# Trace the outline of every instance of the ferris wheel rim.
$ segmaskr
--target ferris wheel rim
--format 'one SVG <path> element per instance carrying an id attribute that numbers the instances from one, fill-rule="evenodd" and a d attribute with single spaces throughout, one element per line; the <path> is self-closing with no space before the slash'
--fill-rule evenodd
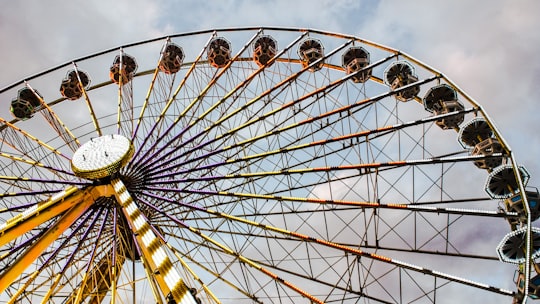
<path id="1" fill-rule="evenodd" d="M 206 34 L 218 32 L 237 31 L 274 30 L 278 31 L 307 32 L 333 36 L 337 35 L 330 32 L 306 29 L 263 27 L 245 27 L 247 28 L 219 29 L 178 34 L 151 39 L 122 46 L 117 48 L 113 48 L 87 56 L 78 59 L 55 67 L 40 73 L 31 76 L 25 80 L 11 85 L 0 90 L 0 94 L 10 90 L 22 83 L 34 79 L 51 72 L 64 68 L 73 63 L 96 57 L 134 46 L 137 46 L 152 42 L 160 41 L 169 38 L 176 38 L 199 34 Z M 394 261 L 401 267 L 421 272 L 428 273 L 435 276 L 452 281 L 467 282 L 467 279 L 462 279 L 456 276 L 449 275 L 429 269 L 396 260 Z M 423 84 L 422 81 L 429 82 L 434 79 L 443 79 L 452 85 L 461 95 L 468 96 L 457 87 L 443 75 L 415 60 L 415 63 L 435 74 L 432 79 L 426 79 L 403 87 L 394 91 L 394 92 L 404 91 L 419 83 Z M 490 120 L 486 115 L 482 108 L 471 99 L 470 101 L 474 108 L 463 110 L 465 114 L 476 110 L 483 115 L 489 123 L 495 134 L 502 142 L 508 153 L 507 155 L 512 162 L 515 162 L 511 150 L 506 144 Z M 513 291 L 507 291 L 502 289 L 498 289 L 494 287 L 477 284 L 471 281 L 469 285 L 493 291 L 494 290 L 499 290 L 501 294 L 514 295 Z M 342 168 L 338 166 L 330 167 L 329 165 L 326 170 L 330 172 L 349 169 L 359 169 L 349 165 Z M 113 84 L 113 81 L 100 83 L 88 89 L 90 91 Z M 336 243 L 323 239 L 315 242 L 326 243 L 337 248 L 344 244 Z M 215 192 L 212 194 L 227 196 L 232 195 L 236 195 L 240 197 L 243 193 L 229 193 L 225 191 L 222 193 Z M 409 56 L 398 51 L 388 48 L 387 51 L 396 52 L 393 54 L 409 59 Z M 151 70 L 135 73 L 134 78 L 151 74 Z M 520 192 L 524 194 L 524 186 L 520 179 L 520 176 L 517 176 L 517 181 L 520 188 Z M 268 198 L 278 200 L 286 200 L 286 197 L 276 195 Z M 292 171 L 281 171 L 281 175 L 284 177 L 292 173 L 297 173 Z M 340 34 L 339 37 L 353 40 L 358 38 Z M 411 164 L 421 164 L 422 160 L 418 161 L 411 161 Z M 270 171 L 266 172 L 260 172 L 261 175 L 270 175 Z M 370 252 L 369 256 L 374 257 L 378 257 L 378 255 Z M 367 44 L 371 43 L 363 40 L 354 40 Z M 324 167 L 317 167 L 316 170 L 324 171 Z M 310 241 L 317 240 L 315 237 L 309 237 Z M 61 100 L 59 99 L 51 102 L 55 104 Z M 139 160 L 144 160 L 148 157 L 144 156 Z M 211 178 L 218 180 L 217 175 Z M 150 187 L 146 190 L 157 190 Z M 270 229 L 272 227 L 267 224 L 266 228 Z M 530 216 L 527 224 L 530 226 Z M 187 62 L 186 65 L 195 64 Z M 201 192 L 198 194 L 205 194 L 205 192 Z M 158 191 L 165 191 L 164 188 Z M 380 45 L 373 43 L 377 47 Z M 437 161 L 445 161 L 438 159 Z M 529 204 L 525 204 L 527 208 Z M 526 250 L 530 250 L 528 246 Z M 382 256 L 381 259 L 386 260 Z M 455 161 L 455 158 L 450 161 Z M 309 171 L 313 170 L 310 167 Z M 323 157 L 330 157 L 326 155 Z M 526 200 L 525 196 L 523 199 Z M 329 68 L 329 66 L 324 67 Z"/>

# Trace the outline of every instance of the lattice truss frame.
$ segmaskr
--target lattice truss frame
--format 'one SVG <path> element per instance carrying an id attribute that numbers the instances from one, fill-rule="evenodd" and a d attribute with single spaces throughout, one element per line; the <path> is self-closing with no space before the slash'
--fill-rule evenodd
<path id="1" fill-rule="evenodd" d="M 533 236 L 530 225 L 538 216 L 527 203 L 538 192 L 524 192 L 529 173 L 517 166 L 513 154 L 483 108 L 444 75 L 405 53 L 356 37 L 320 31 L 282 28 L 242 28 L 173 35 L 111 49 L 70 62 L 0 90 L 1 100 L 11 100 L 13 106 L 0 108 L 0 230 L 15 237 L 0 243 L 0 269 L 12 269 L 21 255 L 34 258 L 19 272 L 0 271 L 4 283 L 2 300 L 47 301 L 54 303 L 148 301 L 162 303 L 172 299 L 180 303 L 375 303 L 446 302 L 453 298 L 512 301 L 536 292 L 529 278 L 534 259 L 525 259 L 518 266 L 500 263 L 496 248 L 503 234 L 520 229 Z M 131 161 L 110 176 L 93 180 L 79 177 L 72 172 L 71 156 L 84 143 L 109 133 L 127 137 L 135 148 Z M 154 257 L 156 251 L 163 252 L 183 283 L 170 283 L 169 269 Z M 40 242 L 64 221 L 70 222 L 50 243 Z M 525 243 L 515 250 L 531 257 L 536 243 Z M 515 269 L 528 283 L 516 288 Z M 143 239 L 147 230 L 153 236 L 151 244 Z M 35 256 L 28 253 L 32 247 L 39 251 Z M 58 80 L 64 78 L 59 92 Z"/>

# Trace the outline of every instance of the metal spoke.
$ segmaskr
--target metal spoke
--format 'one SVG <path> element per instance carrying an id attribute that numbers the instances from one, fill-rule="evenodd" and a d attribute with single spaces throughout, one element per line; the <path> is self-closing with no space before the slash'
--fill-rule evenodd
<path id="1" fill-rule="evenodd" d="M 519 162 L 483 107 L 442 73 L 403 52 L 355 36 L 310 29 L 267 27 L 215 29 L 169 35 L 115 47 L 67 62 L 0 89 L 0 98 L 10 101 L 0 111 L 0 303 L 185 303 L 198 304 L 237 303 L 367 303 L 464 302 L 525 303 L 529 298 L 540 297 L 539 230 L 531 223 L 540 218 L 540 192 L 527 184 L 531 175 Z"/>

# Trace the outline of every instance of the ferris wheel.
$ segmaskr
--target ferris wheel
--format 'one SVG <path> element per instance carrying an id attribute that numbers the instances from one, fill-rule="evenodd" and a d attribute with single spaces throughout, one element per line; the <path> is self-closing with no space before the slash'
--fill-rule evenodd
<path id="1" fill-rule="evenodd" d="M 117 47 L 62 64 L 0 90 L 0 303 L 451 303 L 480 300 L 493 303 L 523 302 L 540 297 L 540 279 L 535 261 L 540 255 L 540 230 L 531 225 L 540 215 L 538 190 L 527 186 L 529 172 L 516 161 L 508 145 L 481 106 L 441 73 L 403 52 L 353 36 L 314 30 L 287 28 L 230 28 L 172 35 Z"/>

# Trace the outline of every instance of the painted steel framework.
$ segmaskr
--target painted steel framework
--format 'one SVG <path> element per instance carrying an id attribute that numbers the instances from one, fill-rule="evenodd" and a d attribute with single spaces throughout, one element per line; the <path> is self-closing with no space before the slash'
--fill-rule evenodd
<path id="1" fill-rule="evenodd" d="M 520 169 L 508 145 L 481 106 L 441 73 L 403 52 L 356 37 L 314 29 L 268 28 L 231 28 L 171 35 L 114 48 L 70 61 L 0 89 L 2 100 L 12 100 L 13 120 L 8 106 L 0 109 L 0 301 L 39 303 L 391 303 L 468 301 L 525 301 L 537 293 L 531 277 L 532 255 L 539 250 L 530 224 L 538 217 L 528 200 L 534 192 L 525 189 L 528 171 Z M 73 172 L 72 156 L 84 143 L 114 133 L 130 140 L 130 152 L 112 166 L 87 173 Z M 516 250 L 524 254 L 518 266 L 500 263 L 496 249 L 502 235 L 518 228 L 524 238 Z M 482 141 L 482 149 L 460 145 L 460 127 L 473 119 L 481 119 L 490 132 L 467 129 L 474 145 Z M 109 157 L 105 150 L 92 158 L 97 167 Z M 510 177 L 501 173 L 498 165 L 510 167 Z M 59 92 L 58 84 L 67 69 L 68 73 Z M 499 193 L 485 192 L 486 184 Z M 516 270 L 522 279 L 514 283 Z"/>

